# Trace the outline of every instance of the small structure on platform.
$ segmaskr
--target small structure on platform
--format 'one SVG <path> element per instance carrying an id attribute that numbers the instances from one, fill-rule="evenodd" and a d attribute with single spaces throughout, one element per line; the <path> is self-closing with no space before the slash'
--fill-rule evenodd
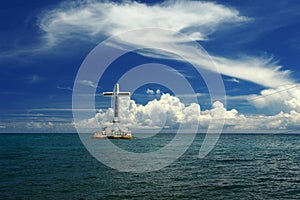
<path id="1" fill-rule="evenodd" d="M 129 128 L 126 128 L 121 125 L 119 119 L 119 96 L 130 96 L 130 92 L 120 92 L 119 89 L 119 85 L 117 82 L 114 87 L 114 91 L 112 92 L 104 92 L 103 95 L 105 96 L 114 97 L 114 117 L 112 126 L 107 127 L 103 128 L 103 130 L 99 132 L 96 132 L 92 138 L 95 139 L 107 139 L 105 138 L 112 139 L 132 139 L 133 137 Z"/>

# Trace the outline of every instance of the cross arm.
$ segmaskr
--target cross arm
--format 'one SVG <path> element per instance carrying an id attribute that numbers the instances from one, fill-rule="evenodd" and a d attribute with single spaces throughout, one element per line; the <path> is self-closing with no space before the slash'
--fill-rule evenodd
<path id="1" fill-rule="evenodd" d="M 106 96 L 113 96 L 115 94 L 112 92 L 103 92 L 103 95 Z"/>
<path id="2" fill-rule="evenodd" d="M 118 96 L 130 96 L 130 92 L 120 92 L 119 91 Z"/>

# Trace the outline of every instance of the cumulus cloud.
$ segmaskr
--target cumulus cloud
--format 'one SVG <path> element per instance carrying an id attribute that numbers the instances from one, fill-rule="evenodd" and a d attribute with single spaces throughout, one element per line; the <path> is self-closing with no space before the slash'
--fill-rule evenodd
<path id="1" fill-rule="evenodd" d="M 235 119 L 230 120 L 233 125 L 234 124 L 233 128 L 237 130 L 258 130 L 256 131 L 265 130 L 290 130 L 299 129 L 300 127 L 300 113 L 295 111 L 291 111 L 287 113 L 281 112 L 275 115 L 269 116 L 264 115 L 252 116 L 246 116 L 242 115 Z"/>
<path id="2" fill-rule="evenodd" d="M 270 131 L 279 133 L 291 130 L 296 130 L 300 128 L 300 111 L 292 110 L 285 112 L 280 112 L 274 115 L 245 115 L 240 113 L 235 109 L 227 110 L 221 102 L 217 101 L 213 103 L 211 109 L 201 110 L 201 106 L 197 103 L 185 104 L 177 97 L 166 94 L 162 94 L 160 99 L 155 99 L 144 105 L 137 104 L 136 102 L 125 97 L 120 98 L 120 120 L 123 125 L 132 129 L 147 130 L 158 130 L 162 128 L 177 129 L 180 123 L 189 130 L 188 128 L 199 123 L 199 131 L 206 130 L 213 119 L 215 124 L 224 123 L 224 127 L 223 132 L 259 132 Z M 36 122 L 38 121 L 23 122 L 19 122 L 1 123 L 0 127 L 0 131 L 9 132 L 75 132 L 74 123 L 69 122 L 45 121 Z M 113 116 L 113 108 L 101 109 L 96 113 L 94 117 L 77 122 L 76 127 L 84 128 L 87 132 L 91 133 L 99 130 L 98 122 L 103 127 L 112 125 Z"/>
<path id="3" fill-rule="evenodd" d="M 163 92 L 159 89 L 157 89 L 156 92 L 157 95 L 159 95 Z"/>
<path id="4" fill-rule="evenodd" d="M 286 112 L 295 111 L 299 113 L 300 113 L 300 91 L 299 86 L 298 84 L 294 84 L 292 85 L 283 85 L 276 88 L 270 89 L 265 89 L 260 92 L 260 95 L 251 95 L 247 96 L 248 101 L 254 105 L 258 108 L 268 108 L 272 111 L 276 113 L 282 111 Z"/>
<path id="5" fill-rule="evenodd" d="M 148 88 L 146 91 L 146 93 L 151 95 L 155 94 L 154 90 Z"/>
<path id="6" fill-rule="evenodd" d="M 187 106 L 181 102 L 179 98 L 172 96 L 169 94 L 162 94 L 159 100 L 155 99 L 149 102 L 145 105 L 136 104 L 134 100 L 130 100 L 125 97 L 120 98 L 120 108 L 119 117 L 123 125 L 132 128 L 146 129 L 153 128 L 160 128 L 164 127 L 177 128 L 180 123 L 189 124 L 193 124 L 199 120 L 200 108 L 199 104 L 193 103 Z M 112 124 L 111 122 L 113 118 L 113 109 L 109 108 L 110 109 L 100 109 L 97 113 L 95 117 L 90 119 L 84 120 L 78 125 L 80 126 L 89 128 L 91 127 L 96 128 L 98 124 L 94 122 L 100 122 L 101 127 L 108 126 Z"/>
<path id="7" fill-rule="evenodd" d="M 183 127 L 188 127 L 199 123 L 199 129 L 207 129 L 212 119 L 215 118 L 214 123 L 222 123 L 224 119 L 224 132 L 248 131 L 277 130 L 284 130 L 300 128 L 300 112 L 292 111 L 286 113 L 282 112 L 272 116 L 260 115 L 247 115 L 241 114 L 235 109 L 227 110 L 221 102 L 217 101 L 213 103 L 211 109 L 201 111 L 200 105 L 196 103 L 192 103 L 188 105 L 183 104 L 178 97 L 172 96 L 169 94 L 163 94 L 159 100 L 154 99 L 145 105 L 138 105 L 132 100 L 122 98 L 120 109 L 120 119 L 123 125 L 132 128 L 146 129 L 153 128 L 160 128 L 167 127 L 173 129 L 178 128 L 179 124 L 186 125 Z M 110 126 L 113 118 L 113 111 L 110 107 L 109 109 L 100 109 L 94 118 L 81 121 L 78 126 L 97 129 L 97 123 L 99 123 L 101 127 Z"/>
<path id="8" fill-rule="evenodd" d="M 149 102 L 145 105 L 139 105 L 135 103 L 135 101 L 122 98 L 121 103 L 121 107 L 120 118 L 123 124 L 130 127 L 151 128 L 157 128 L 165 126 L 172 127 L 177 127 L 179 123 L 183 122 L 186 123 L 190 123 L 192 119 L 185 117 L 190 113 L 187 111 L 191 110 L 195 113 L 200 112 L 200 107 L 195 107 L 192 109 L 188 106 L 186 106 L 176 97 L 172 96 L 168 94 L 163 94 L 159 100 L 155 99 Z M 96 114 L 96 118 L 101 124 L 108 125 L 111 121 L 113 115 L 112 108 L 107 110 L 102 110 Z M 190 105 L 191 106 L 195 105 Z"/>
<path id="9" fill-rule="evenodd" d="M 150 95 L 154 95 L 158 96 L 162 94 L 162 91 L 160 89 L 156 89 L 155 92 L 153 89 L 149 89 L 149 87 L 146 91 L 146 93 Z"/>

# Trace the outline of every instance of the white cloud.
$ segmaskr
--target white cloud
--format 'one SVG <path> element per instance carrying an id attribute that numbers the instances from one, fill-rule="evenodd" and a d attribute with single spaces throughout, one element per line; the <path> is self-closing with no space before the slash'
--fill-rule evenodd
<path id="1" fill-rule="evenodd" d="M 231 119 L 233 120 L 230 122 L 234 124 L 234 129 L 239 130 L 258 130 L 256 131 L 265 130 L 274 130 L 278 131 L 285 130 L 292 130 L 299 129 L 300 127 L 300 113 L 295 111 L 292 111 L 287 113 L 281 112 L 276 115 L 268 116 L 263 115 L 255 116 L 245 116 L 242 118 Z"/>
<path id="2" fill-rule="evenodd" d="M 263 58 L 251 57 L 242 57 L 239 59 L 233 60 L 225 58 L 219 57 L 212 57 L 214 62 L 216 62 L 221 74 L 222 74 L 236 78 L 245 80 L 261 85 L 268 87 L 277 87 L 284 84 L 293 84 L 294 82 L 290 77 L 290 70 L 282 70 L 282 66 L 277 64 L 272 57 Z"/>
<path id="3" fill-rule="evenodd" d="M 291 71 L 287 70 L 282 70 L 283 67 L 272 57 L 258 57 L 242 56 L 236 59 L 232 59 L 216 56 L 210 56 L 197 45 L 189 43 L 184 43 L 181 35 L 172 35 L 172 33 L 155 30 L 145 30 L 137 32 L 131 32 L 118 37 L 119 43 L 125 44 L 141 48 L 150 46 L 165 50 L 161 51 L 141 53 L 144 55 L 165 59 L 174 59 L 184 61 L 183 58 L 191 63 L 197 68 L 207 70 L 234 78 L 248 81 L 267 87 L 274 88 L 286 84 L 293 84 L 294 80 L 290 76 Z M 144 34 L 143 32 L 147 32 L 150 36 L 146 37 L 138 37 L 139 35 Z M 165 43 L 155 38 L 168 38 Z M 176 57 L 173 55 L 180 55 L 181 57 Z"/>
<path id="4" fill-rule="evenodd" d="M 178 1 L 166 1 L 159 4 L 149 5 L 133 1 L 125 1 L 122 3 L 91 1 L 80 1 L 66 2 L 57 8 L 46 12 L 41 16 L 39 25 L 42 30 L 46 33 L 45 37 L 48 41 L 48 45 L 54 45 L 62 40 L 76 36 L 78 38 L 88 36 L 90 41 L 102 35 L 110 36 L 135 29 L 150 27 L 155 27 L 167 29 L 178 32 L 179 31 L 184 33 L 195 40 L 202 40 L 206 39 L 208 35 L 215 31 L 217 27 L 221 24 L 229 22 L 243 22 L 250 19 L 239 15 L 239 12 L 235 9 L 223 6 L 219 4 L 211 2 L 191 1 Z"/>
<path id="5" fill-rule="evenodd" d="M 274 131 L 300 128 L 300 112 L 292 111 L 286 113 L 282 112 L 272 116 L 260 115 L 247 115 L 239 114 L 237 109 L 227 110 L 221 102 L 214 102 L 211 109 L 200 111 L 200 104 L 194 103 L 187 105 L 183 104 L 178 97 L 175 97 L 168 94 L 163 94 L 159 100 L 154 99 L 145 105 L 138 105 L 132 100 L 124 99 L 121 101 L 122 107 L 121 105 L 120 119 L 123 125 L 133 128 L 147 129 L 148 128 L 160 128 L 165 127 L 176 128 L 180 123 L 188 126 L 199 123 L 199 129 L 206 129 L 213 118 L 216 119 L 213 123 L 222 123 L 223 119 L 225 119 L 224 132 L 237 132 L 250 131 L 259 132 L 265 130 L 269 130 Z M 111 122 L 113 118 L 113 110 L 110 108 L 106 110 L 99 110 L 95 117 L 90 119 L 84 120 L 79 123 L 78 126 L 97 129 L 97 122 L 99 122 L 102 127 L 111 125 Z"/>
<path id="6" fill-rule="evenodd" d="M 29 121 L 29 122 L 25 120 L 26 121 L 13 122 L 5 123 L 6 129 L 4 129 L 5 132 L 22 133 L 28 133 L 32 132 L 41 133 L 70 133 L 75 132 L 75 129 L 73 123 L 69 122 L 69 120 L 65 122 L 49 121 Z"/>
<path id="7" fill-rule="evenodd" d="M 53 47 L 69 39 L 82 39 L 90 41 L 96 44 L 103 40 L 103 37 L 108 37 L 134 29 L 152 27 L 166 29 L 182 33 L 196 40 L 206 40 L 211 34 L 225 26 L 240 23 L 244 23 L 252 19 L 241 15 L 237 9 L 225 6 L 214 2 L 196 1 L 171 1 L 149 5 L 142 3 L 131 1 L 126 1 L 119 3 L 105 1 L 101 2 L 94 0 L 85 0 L 83 1 L 66 1 L 54 9 L 45 11 L 39 15 L 38 27 L 43 31 L 46 44 L 42 45 L 45 48 Z M 282 70 L 282 67 L 271 58 L 243 57 L 234 59 L 230 59 L 217 56 L 212 57 L 218 68 L 218 72 L 236 79 L 246 80 L 266 87 L 275 88 L 283 84 L 292 84 L 295 82 L 290 77 L 290 70 Z M 208 57 L 200 57 L 192 52 L 197 51 L 195 47 L 185 44 L 178 35 L 165 35 L 158 33 L 145 31 L 142 38 L 136 35 L 132 35 L 132 38 L 119 38 L 121 43 L 125 43 L 136 46 L 146 46 L 155 42 L 163 49 L 169 50 L 179 55 L 188 55 L 195 65 L 202 68 L 215 71 Z M 30 52 L 37 50 L 30 48 Z M 91 86 L 95 86 L 92 82 Z"/>
<path id="8" fill-rule="evenodd" d="M 247 96 L 248 101 L 256 106 L 256 107 L 261 108 L 268 108 L 272 111 L 276 113 L 283 111 L 287 112 L 294 111 L 300 113 L 300 92 L 299 85 L 295 84 L 291 85 L 287 85 L 279 86 L 278 88 L 270 89 L 266 89 L 261 91 L 260 95 L 253 95 Z"/>
<path id="9" fill-rule="evenodd" d="M 149 87 L 146 91 L 147 94 L 152 95 L 156 95 L 158 98 L 161 94 L 162 96 L 162 91 L 159 89 L 155 89 L 157 90 L 149 89 Z"/>
<path id="10" fill-rule="evenodd" d="M 95 88 L 97 88 L 97 84 L 96 84 L 89 80 L 80 80 L 79 83 L 83 85 L 88 86 Z"/>
<path id="11" fill-rule="evenodd" d="M 140 105 L 136 104 L 133 100 L 127 101 L 129 100 L 123 97 L 121 101 L 123 106 L 121 106 L 122 110 L 120 116 L 122 123 L 127 126 L 134 127 L 151 127 L 156 128 L 166 126 L 172 127 L 177 126 L 179 122 L 185 120 L 183 112 L 187 107 L 182 103 L 181 103 L 179 99 L 168 94 L 163 94 L 159 100 L 153 99 L 155 100 L 150 101 L 145 105 Z M 102 124 L 109 122 L 110 124 L 113 114 L 112 109 L 108 109 L 107 111 L 101 112 L 96 115 L 97 120 Z"/>
<path id="12" fill-rule="evenodd" d="M 43 79 L 45 79 L 40 76 L 35 74 L 30 76 L 29 76 L 25 78 L 28 83 L 32 84 L 37 83 L 43 80 Z"/>
<path id="13" fill-rule="evenodd" d="M 31 129 L 46 129 L 51 128 L 55 125 L 51 122 L 29 122 L 26 124 L 26 128 Z"/>
<path id="14" fill-rule="evenodd" d="M 161 95 L 162 91 L 159 89 L 156 90 L 156 95 Z"/>
<path id="15" fill-rule="evenodd" d="M 67 90 L 73 92 L 73 89 L 70 87 L 60 86 L 55 87 L 58 89 L 65 90 Z"/>
<path id="16" fill-rule="evenodd" d="M 201 110 L 201 106 L 197 103 L 183 104 L 179 98 L 166 94 L 162 94 L 160 99 L 155 99 L 149 102 L 145 105 L 136 104 L 135 101 L 124 98 L 120 99 L 121 106 L 120 119 L 123 125 L 127 126 L 133 129 L 159 129 L 163 127 L 177 128 L 179 124 L 183 124 L 186 128 L 199 122 L 199 130 L 205 130 L 214 116 L 217 120 L 213 123 L 222 123 L 223 119 L 225 119 L 224 129 L 223 132 L 253 132 L 251 133 L 266 131 L 277 133 L 293 130 L 296 130 L 300 128 L 300 111 L 293 110 L 286 112 L 280 112 L 277 114 L 268 116 L 266 115 L 247 115 L 241 114 L 235 109 L 227 110 L 221 102 L 214 102 L 211 109 Z M 19 122 L 1 123 L 0 130 L 7 132 L 75 132 L 74 124 L 69 122 L 46 121 L 36 122 L 38 121 L 24 122 Z M 110 125 L 113 118 L 113 111 L 110 107 L 109 109 L 102 109 L 97 112 L 95 117 L 81 121 L 77 125 L 84 128 L 91 133 L 98 130 L 97 122 L 99 122 L 102 127 Z"/>
<path id="17" fill-rule="evenodd" d="M 38 122 L 34 121 L 30 122 L 26 122 L 12 123 L 7 125 L 6 133 L 7 132 L 19 132 L 28 133 L 32 132 L 43 133 L 72 133 L 76 132 L 76 130 L 73 123 L 68 120 L 68 122 L 63 122 L 65 123 L 53 121 L 54 122 Z"/>
<path id="18" fill-rule="evenodd" d="M 240 81 L 239 80 L 235 78 L 230 78 L 232 79 L 226 79 L 226 81 L 231 82 L 240 83 Z"/>
<path id="19" fill-rule="evenodd" d="M 146 93 L 151 95 L 155 94 L 154 90 L 148 88 L 146 91 Z"/>
<path id="20" fill-rule="evenodd" d="M 243 57 L 235 59 L 231 59 L 215 56 L 211 57 L 218 67 L 217 71 L 208 57 L 199 55 L 197 47 L 184 43 L 187 40 L 174 33 L 175 32 L 180 32 L 195 40 L 206 40 L 210 35 L 225 25 L 248 22 L 250 18 L 240 15 L 238 10 L 214 2 L 190 1 L 167 1 L 160 3 L 149 5 L 133 1 L 125 1 L 121 3 L 92 1 L 68 1 L 63 3 L 57 8 L 43 13 L 40 17 L 39 26 L 45 33 L 44 38 L 46 39 L 48 46 L 54 46 L 66 40 L 74 38 L 86 39 L 93 42 L 98 43 L 103 39 L 103 36 L 112 36 L 132 30 L 144 28 L 160 28 L 174 31 L 173 33 L 164 33 L 155 31 L 145 30 L 137 35 L 133 33 L 124 37 L 120 36 L 118 42 L 122 45 L 126 44 L 136 47 L 154 46 L 189 58 L 195 66 L 226 75 L 235 78 L 231 80 L 243 79 L 261 85 L 272 88 L 277 87 L 283 84 L 292 84 L 295 82 L 289 77 L 290 70 L 282 70 L 282 66 L 278 65 L 272 58 Z M 171 55 L 160 55 L 165 58 L 178 59 Z M 148 52 L 148 56 L 159 56 L 154 52 Z"/>

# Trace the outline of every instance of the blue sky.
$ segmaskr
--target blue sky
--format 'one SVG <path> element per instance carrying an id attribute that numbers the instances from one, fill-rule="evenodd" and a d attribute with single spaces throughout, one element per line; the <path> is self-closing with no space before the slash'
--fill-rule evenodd
<path id="1" fill-rule="evenodd" d="M 187 1 L 125 1 L 106 2 L 98 1 L 27 1 L 13 0 L 1 3 L 0 20 L 1 27 L 0 34 L 0 75 L 0 132 L 74 132 L 72 113 L 72 89 L 77 72 L 84 59 L 95 46 L 109 37 L 137 28 L 159 27 L 182 33 L 195 40 L 208 52 L 219 67 L 224 83 L 227 95 L 227 121 L 225 126 L 230 131 L 261 129 L 274 130 L 298 130 L 300 120 L 300 90 L 298 86 L 300 74 L 299 68 L 300 64 L 300 4 L 297 0 L 261 1 Z M 175 59 L 164 59 L 143 54 L 132 54 L 115 62 L 116 66 L 124 63 L 122 70 L 109 70 L 106 75 L 113 78 L 98 85 L 97 94 L 112 89 L 112 84 L 127 70 L 138 65 L 154 62 L 168 65 L 181 72 L 199 94 L 198 101 L 203 115 L 208 115 L 213 106 L 209 99 L 207 88 L 202 79 L 189 64 L 180 62 Z M 142 86 L 131 96 L 135 103 L 143 105 L 162 95 L 158 89 L 164 93 L 171 93 L 166 87 L 155 84 Z M 111 101 L 97 96 L 97 108 L 107 108 Z M 84 82 L 93 86 L 98 83 Z M 130 45 L 137 46 L 133 41 Z M 179 45 L 176 50 L 180 51 Z M 257 121 L 259 115 L 261 120 Z"/>

